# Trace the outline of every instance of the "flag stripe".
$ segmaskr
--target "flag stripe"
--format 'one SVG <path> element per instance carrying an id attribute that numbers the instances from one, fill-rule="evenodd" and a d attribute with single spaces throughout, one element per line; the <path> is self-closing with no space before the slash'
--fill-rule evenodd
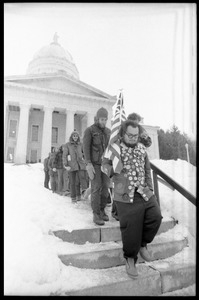
<path id="1" fill-rule="evenodd" d="M 112 161 L 113 169 L 115 173 L 120 173 L 123 167 L 121 160 L 120 154 L 120 146 L 119 142 L 118 137 L 119 130 L 122 122 L 126 120 L 125 109 L 124 111 L 123 100 L 123 96 L 121 91 L 117 99 L 115 112 L 111 129 L 111 133 L 109 143 L 107 148 L 106 148 L 104 156 Z"/>

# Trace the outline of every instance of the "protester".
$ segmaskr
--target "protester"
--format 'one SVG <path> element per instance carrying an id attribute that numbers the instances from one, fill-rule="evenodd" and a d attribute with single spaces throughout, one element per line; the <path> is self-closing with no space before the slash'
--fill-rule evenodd
<path id="1" fill-rule="evenodd" d="M 85 131 L 83 139 L 83 147 L 86 164 L 86 168 L 91 182 L 91 205 L 93 212 L 93 222 L 99 225 L 103 225 L 106 223 L 103 221 L 109 221 L 109 218 L 105 211 L 105 208 L 108 200 L 109 194 L 108 190 L 109 186 L 109 178 L 101 170 L 102 156 L 108 144 L 110 136 L 110 129 L 107 128 L 106 125 L 108 117 L 108 111 L 102 107 L 97 111 L 95 119 L 94 124 L 87 128 Z"/>
<path id="2" fill-rule="evenodd" d="M 57 171 L 57 177 L 58 175 L 57 181 L 58 179 L 57 193 L 61 195 L 63 194 L 63 186 L 64 182 L 63 173 L 64 169 L 63 164 L 63 158 L 62 160 L 63 150 L 61 145 L 58 149 L 57 153 L 56 153 L 54 161 L 54 165 Z"/>
<path id="3" fill-rule="evenodd" d="M 74 203 L 83 199 L 83 195 L 88 186 L 87 183 L 85 174 L 86 172 L 86 167 L 83 155 L 83 147 L 81 141 L 80 143 L 80 138 L 79 134 L 75 129 L 71 134 L 70 139 L 69 137 L 69 142 L 64 145 L 63 158 L 63 164 L 67 171 L 69 171 L 71 200 Z"/>
<path id="4" fill-rule="evenodd" d="M 137 256 L 139 251 L 143 259 L 147 261 L 151 261 L 151 258 L 147 248 L 147 244 L 152 242 L 160 226 L 162 217 L 159 205 L 153 191 L 150 163 L 148 157 L 145 146 L 138 142 L 139 132 L 138 123 L 128 120 L 121 125 L 119 136 L 121 154 L 120 156 L 123 168 L 120 173 L 114 173 L 112 165 L 112 161 L 105 158 L 103 160 L 103 168 L 107 175 L 111 177 L 114 183 L 114 197 L 119 219 L 123 245 L 124 256 L 126 264 L 126 270 L 128 275 L 133 278 L 137 278 L 138 275 L 136 267 Z"/>
<path id="5" fill-rule="evenodd" d="M 56 154 L 57 152 L 55 147 L 53 150 L 53 152 L 51 152 L 50 157 L 48 163 L 49 173 L 50 177 L 50 181 L 52 193 L 56 192 L 57 191 L 58 179 L 57 168 L 56 170 L 55 161 Z"/>
<path id="6" fill-rule="evenodd" d="M 152 141 L 147 132 L 143 127 L 139 124 L 142 119 L 140 115 L 136 113 L 132 113 L 128 115 L 127 120 L 131 120 L 135 122 L 134 123 L 138 125 L 139 133 L 138 141 L 144 145 L 146 147 L 150 147 L 152 143 Z M 112 204 L 112 209 L 111 213 L 113 218 L 114 218 L 118 221 L 119 220 L 116 207 L 114 200 Z"/>
<path id="7" fill-rule="evenodd" d="M 44 166 L 44 174 L 45 172 L 44 187 L 48 189 L 49 189 L 49 182 L 50 178 L 49 173 L 48 162 L 50 158 L 50 152 L 48 156 L 48 157 L 44 159 L 44 164 L 43 162 Z"/>

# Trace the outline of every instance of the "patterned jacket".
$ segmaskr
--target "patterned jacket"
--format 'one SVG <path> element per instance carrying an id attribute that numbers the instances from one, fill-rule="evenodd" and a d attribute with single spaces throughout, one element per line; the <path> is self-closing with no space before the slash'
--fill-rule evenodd
<path id="1" fill-rule="evenodd" d="M 117 201 L 129 203 L 133 203 L 134 195 L 135 191 L 141 194 L 141 195 L 145 201 L 148 201 L 153 194 L 153 188 L 151 175 L 151 171 L 149 159 L 146 151 L 146 147 L 142 144 L 138 142 L 134 148 L 128 147 L 122 142 L 120 143 L 121 151 L 121 160 L 123 164 L 123 168 L 120 174 L 114 173 L 113 174 L 112 161 L 105 158 L 103 160 L 103 168 L 107 170 L 107 175 L 112 178 L 114 186 L 114 200 Z"/>

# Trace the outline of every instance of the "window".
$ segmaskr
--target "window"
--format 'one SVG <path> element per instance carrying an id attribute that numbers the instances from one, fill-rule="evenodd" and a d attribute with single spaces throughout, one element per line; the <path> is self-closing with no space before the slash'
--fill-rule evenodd
<path id="1" fill-rule="evenodd" d="M 38 141 L 38 137 L 39 127 L 38 125 L 32 125 L 32 141 Z"/>
<path id="2" fill-rule="evenodd" d="M 8 147 L 7 154 L 7 161 L 12 162 L 14 161 L 14 148 L 12 147 Z"/>
<path id="3" fill-rule="evenodd" d="M 52 127 L 52 143 L 57 143 L 58 141 L 58 128 L 56 127 Z"/>
<path id="4" fill-rule="evenodd" d="M 9 137 L 11 137 L 15 138 L 16 136 L 16 130 L 17 124 L 17 120 L 10 120 L 9 135 Z"/>

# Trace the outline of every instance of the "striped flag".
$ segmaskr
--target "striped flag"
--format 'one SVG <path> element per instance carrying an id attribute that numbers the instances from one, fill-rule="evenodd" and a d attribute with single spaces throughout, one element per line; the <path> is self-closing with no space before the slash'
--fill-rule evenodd
<path id="1" fill-rule="evenodd" d="M 121 123 L 126 120 L 126 117 L 124 109 L 123 100 L 123 95 L 121 91 L 120 91 L 119 95 L 117 98 L 116 107 L 112 125 L 111 128 L 111 133 L 109 143 L 105 151 L 104 157 L 109 159 L 112 160 L 113 168 L 114 172 L 116 173 L 120 173 L 123 167 L 121 160 L 120 154 L 120 144 L 118 135 Z"/>

